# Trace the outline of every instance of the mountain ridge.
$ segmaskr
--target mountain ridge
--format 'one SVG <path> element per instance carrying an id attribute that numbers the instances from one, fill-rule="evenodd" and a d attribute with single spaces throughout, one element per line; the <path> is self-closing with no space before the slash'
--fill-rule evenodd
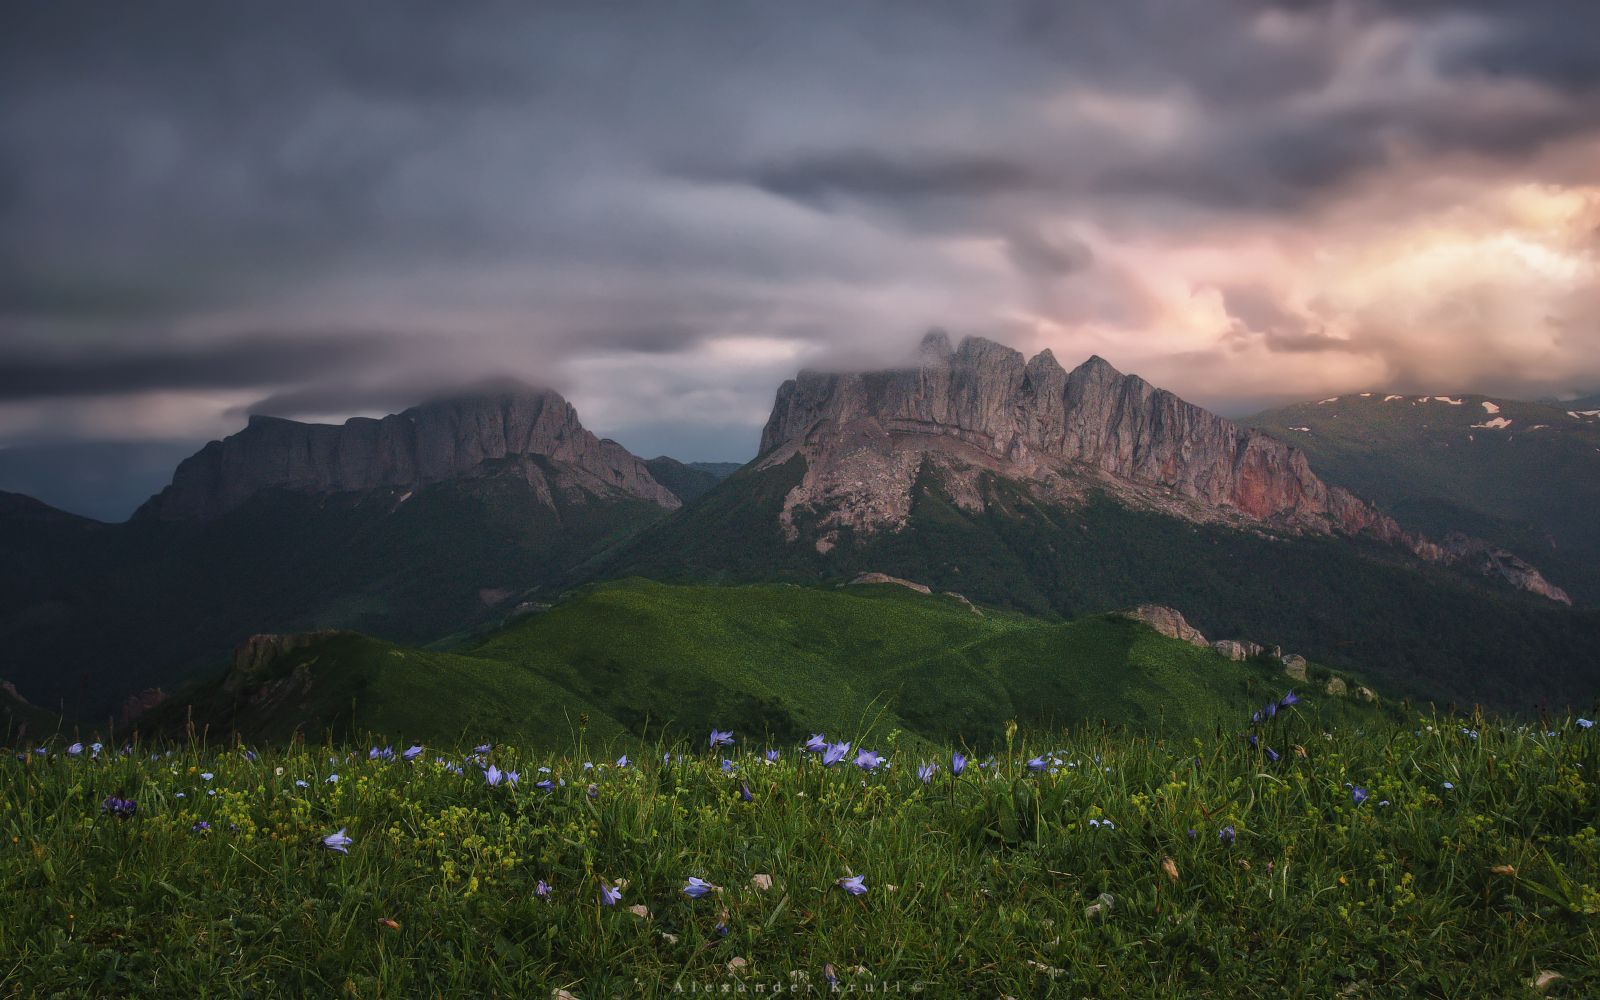
<path id="1" fill-rule="evenodd" d="M 1363 535 L 1403 548 L 1425 561 L 1466 565 L 1554 601 L 1570 603 L 1567 595 L 1514 553 L 1462 537 L 1442 544 L 1404 530 L 1394 519 L 1348 490 L 1326 484 L 1312 471 L 1304 453 L 1265 433 L 1239 426 L 1132 375 L 1124 375 L 1096 354 L 1068 373 L 1047 349 L 1028 360 L 1019 352 L 981 337 L 967 337 L 956 349 L 942 330 L 923 337 L 917 366 L 862 373 L 803 372 L 780 386 L 761 440 L 760 468 L 778 467 L 797 454 L 806 458 L 806 476 L 785 498 L 780 517 L 790 540 L 798 538 L 797 518 L 815 521 L 818 551 L 828 551 L 843 537 L 899 529 L 909 516 L 914 483 L 926 463 L 938 468 L 958 506 L 977 513 L 983 504 L 976 477 L 986 471 L 1017 480 L 1056 503 L 1081 503 L 1091 488 L 1111 491 L 1124 504 L 1166 512 L 1192 521 L 1302 533 Z"/>

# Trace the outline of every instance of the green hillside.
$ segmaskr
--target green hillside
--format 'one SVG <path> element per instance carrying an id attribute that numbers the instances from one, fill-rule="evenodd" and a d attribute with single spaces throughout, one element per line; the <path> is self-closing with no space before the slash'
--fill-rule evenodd
<path id="1" fill-rule="evenodd" d="M 1349 395 L 1272 410 L 1245 422 L 1304 450 L 1319 475 L 1378 503 L 1406 525 L 1438 537 L 1454 529 L 1492 541 L 1530 560 L 1581 604 L 1600 605 L 1600 463 L 1600 414 L 1585 413 L 1582 404 L 1549 405 L 1468 394 L 1450 397 L 1414 396 L 1375 393 Z"/>
<path id="2" fill-rule="evenodd" d="M 780 467 L 742 470 L 698 500 L 583 569 L 599 577 L 635 574 L 680 582 L 786 580 L 809 585 L 846 580 L 864 571 L 881 571 L 1027 613 L 1079 617 L 1148 601 L 1175 607 L 1208 636 L 1272 642 L 1338 668 L 1363 671 L 1392 694 L 1520 711 L 1588 702 L 1600 688 L 1600 612 L 1569 609 L 1454 570 L 1419 563 L 1391 547 L 1333 538 L 1271 538 L 1128 509 L 1110 500 L 1093 500 L 1073 510 L 1043 505 L 1004 479 L 987 478 L 982 513 L 968 513 L 949 500 L 936 477 L 925 475 L 917 488 L 908 524 L 900 531 L 844 541 L 825 554 L 817 551 L 802 517 L 800 539 L 786 541 L 777 522 L 782 498 L 805 472 L 802 458 Z"/>
<path id="3" fill-rule="evenodd" d="M 1275 662 L 1236 663 L 1113 615 L 1064 622 L 987 609 L 977 610 L 950 596 L 925 596 L 894 585 L 818 588 L 789 585 L 675 586 L 636 579 L 594 586 L 545 613 L 521 619 L 470 650 L 452 653 L 407 649 L 361 635 L 336 635 L 277 659 L 264 674 L 233 690 L 218 677 L 182 695 L 147 720 L 144 728 L 175 733 L 191 717 L 218 733 L 236 729 L 254 739 L 281 741 L 298 729 L 310 739 L 374 731 L 405 740 L 510 739 L 553 744 L 570 740 L 581 718 L 594 740 L 632 735 L 699 734 L 716 726 L 789 742 L 817 731 L 901 730 L 911 737 L 989 742 L 1010 721 L 1061 728 L 1094 721 L 1177 735 L 1211 733 L 1218 718 L 1239 718 L 1292 685 Z M 1329 697 L 1328 712 L 1371 714 L 1366 706 Z"/>
<path id="4" fill-rule="evenodd" d="M 320 496 L 281 491 L 261 493 L 221 518 L 203 522 L 165 522 L 143 519 L 110 526 L 42 509 L 0 509 L 0 647 L 19 668 L 8 668 L 21 693 L 36 704 L 62 704 L 70 716 L 104 718 L 129 692 L 156 685 L 165 687 L 211 671 L 249 634 L 346 627 L 418 644 L 503 617 L 526 590 L 554 581 L 596 547 L 664 515 L 661 507 L 642 501 L 575 501 L 557 490 L 553 509 L 523 477 L 510 472 L 440 483 L 407 493 L 387 490 Z"/>

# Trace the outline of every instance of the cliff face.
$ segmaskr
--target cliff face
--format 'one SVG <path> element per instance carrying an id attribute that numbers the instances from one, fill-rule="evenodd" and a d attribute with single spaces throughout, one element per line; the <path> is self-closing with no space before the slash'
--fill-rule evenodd
<path id="1" fill-rule="evenodd" d="M 810 509 L 823 531 L 816 544 L 824 552 L 836 543 L 840 529 L 868 533 L 904 525 L 917 475 L 934 470 L 957 505 L 973 510 L 984 506 L 978 477 L 983 470 L 1029 484 L 1040 493 L 1068 503 L 1094 487 L 1129 503 L 1200 521 L 1221 521 L 1300 532 L 1363 534 L 1406 547 L 1429 561 L 1457 562 L 1458 552 L 1408 534 L 1382 512 L 1341 488 L 1328 486 L 1313 473 L 1303 453 L 1264 434 L 1245 429 L 1093 357 L 1069 373 L 1047 350 L 1027 361 L 1020 352 L 980 338 L 968 338 L 955 350 L 942 332 L 925 337 L 916 367 L 856 374 L 805 372 L 782 385 L 762 437 L 763 462 L 774 465 L 800 453 L 807 461 L 806 479 L 787 496 L 782 517 L 793 538 L 796 511 Z M 1516 573 L 1499 574 L 1516 585 L 1560 601 L 1567 598 L 1519 559 Z"/>
<path id="2" fill-rule="evenodd" d="M 382 488 L 413 488 L 449 479 L 485 474 L 487 461 L 504 460 L 543 493 L 555 488 L 603 497 L 630 497 L 647 500 L 669 509 L 680 505 L 676 497 L 653 479 L 641 460 L 613 441 L 598 439 L 582 426 L 573 407 L 554 391 L 517 387 L 431 402 L 380 419 L 354 418 L 341 425 L 310 424 L 270 417 L 253 416 L 244 431 L 211 443 L 179 465 L 171 485 L 144 505 L 136 516 L 166 519 L 213 518 L 233 509 L 258 492 L 276 488 L 317 494 Z"/>

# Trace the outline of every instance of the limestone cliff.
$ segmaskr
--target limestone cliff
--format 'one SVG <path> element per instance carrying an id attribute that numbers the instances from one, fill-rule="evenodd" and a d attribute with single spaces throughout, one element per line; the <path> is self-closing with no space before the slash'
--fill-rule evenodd
<path id="1" fill-rule="evenodd" d="M 496 389 L 433 401 L 381 419 L 354 418 L 341 425 L 312 424 L 254 415 L 245 430 L 209 444 L 179 465 L 171 485 L 147 502 L 136 516 L 164 519 L 213 518 L 230 511 L 264 489 L 282 489 L 313 493 L 349 492 L 381 488 L 410 489 L 449 479 L 482 474 L 491 467 L 521 474 L 542 494 L 557 489 L 603 497 L 633 497 L 671 509 L 680 505 L 678 499 L 650 475 L 643 462 L 614 441 L 599 439 L 583 427 L 573 407 L 556 392 L 505 383 Z"/>
<path id="2" fill-rule="evenodd" d="M 988 471 L 1021 483 L 1059 502 L 1074 502 L 1091 490 L 1107 492 L 1130 505 L 1159 510 L 1189 519 L 1280 531 L 1364 535 L 1407 548 L 1426 560 L 1444 562 L 1467 560 L 1522 588 L 1564 602 L 1567 596 L 1519 559 L 1497 550 L 1494 559 L 1464 546 L 1442 546 L 1409 534 L 1371 504 L 1316 477 L 1302 452 L 1261 433 L 1245 429 L 1093 357 L 1069 372 L 1046 350 L 1028 361 L 1020 352 L 981 338 L 967 338 L 954 350 L 946 334 L 937 331 L 924 338 L 916 366 L 866 373 L 805 372 L 782 385 L 762 437 L 763 464 L 778 464 L 799 453 L 807 462 L 806 478 L 784 499 L 783 524 L 793 538 L 797 510 L 813 512 L 822 531 L 814 544 L 824 552 L 837 543 L 842 528 L 860 534 L 900 527 L 908 517 L 916 476 L 932 470 L 956 504 L 970 510 L 982 509 L 981 474 Z"/>

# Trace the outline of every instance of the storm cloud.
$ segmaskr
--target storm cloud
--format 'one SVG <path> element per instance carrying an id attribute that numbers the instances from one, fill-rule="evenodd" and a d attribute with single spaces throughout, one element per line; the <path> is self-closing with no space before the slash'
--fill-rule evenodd
<path id="1" fill-rule="evenodd" d="M 247 4 L 57 1 L 14 8 L 0 37 L 0 445 L 65 440 L 208 438 L 230 432 L 251 411 L 323 419 L 402 408 L 438 387 L 507 374 L 566 392 L 590 427 L 640 451 L 697 459 L 749 458 L 778 382 L 800 367 L 900 362 L 923 329 L 936 325 L 1074 359 L 1094 353 L 1221 411 L 1357 389 L 1550 394 L 1600 386 L 1600 6 L 1584 0 L 1425 2 L 1362 0 L 740 4 L 441 4 L 411 0 Z"/>

